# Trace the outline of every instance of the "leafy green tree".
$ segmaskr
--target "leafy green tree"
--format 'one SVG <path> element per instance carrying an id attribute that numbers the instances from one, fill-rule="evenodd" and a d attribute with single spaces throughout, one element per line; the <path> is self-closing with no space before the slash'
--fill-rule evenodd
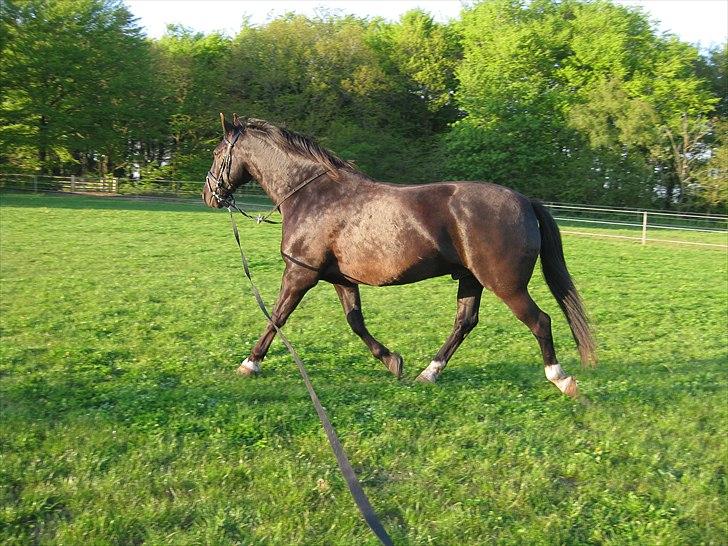
<path id="1" fill-rule="evenodd" d="M 81 172 L 92 167 L 104 174 L 126 163 L 128 141 L 134 131 L 142 130 L 145 124 L 140 104 L 152 86 L 147 45 L 128 10 L 117 0 L 19 0 L 7 3 L 2 16 L 3 51 L 0 67 L 0 86 L 3 90 L 0 112 L 3 128 L 0 134 L 4 164 L 10 161 L 24 168 L 45 172 Z"/>
<path id="2" fill-rule="evenodd" d="M 696 186 L 692 189 L 701 203 L 710 210 L 724 214 L 728 211 L 728 122 L 724 119 L 713 123 L 713 143 L 709 159 L 697 167 L 695 171 Z"/>
<path id="3" fill-rule="evenodd" d="M 388 56 L 389 50 L 382 46 L 382 34 L 387 25 L 381 21 L 371 21 L 350 17 L 326 16 L 312 19 L 301 16 L 289 15 L 273 21 L 263 27 L 245 27 L 235 39 L 232 56 L 235 60 L 229 73 L 230 93 L 241 113 L 285 123 L 295 129 L 315 135 L 324 144 L 348 159 L 353 160 L 371 175 L 388 180 L 433 180 L 428 163 L 433 157 L 425 152 L 433 148 L 431 112 L 426 101 L 412 91 L 411 81 Z"/>
<path id="4" fill-rule="evenodd" d="M 455 125 L 446 139 L 453 174 L 460 176 L 474 173 L 548 199 L 639 205 L 655 199 L 654 186 L 662 187 L 661 204 L 689 204 L 690 186 L 694 182 L 693 169 L 704 151 L 708 115 L 717 103 L 705 81 L 696 74 L 698 50 L 671 37 L 658 36 L 642 12 L 603 1 L 590 2 L 537 0 L 526 4 L 516 0 L 496 0 L 476 5 L 464 14 L 462 24 L 464 58 L 457 72 L 460 82 L 457 98 L 468 115 Z"/>
<path id="5" fill-rule="evenodd" d="M 727 50 L 725 45 L 701 56 L 696 48 L 655 30 L 643 12 L 602 0 L 487 0 L 463 9 L 461 20 L 442 25 L 422 10 L 412 10 L 395 22 L 322 13 L 312 18 L 289 14 L 257 27 L 244 22 L 238 35 L 204 34 L 174 25 L 158 40 L 145 39 L 121 0 L 4 0 L 0 20 L 0 169 L 63 174 L 87 172 L 200 180 L 209 166 L 211 147 L 220 139 L 217 112 L 223 111 L 264 118 L 312 135 L 377 178 L 393 181 L 429 181 L 446 178 L 491 180 L 549 200 L 643 206 L 652 205 L 716 209 L 725 203 L 724 180 Z"/>
<path id="6" fill-rule="evenodd" d="M 710 132 L 709 116 L 718 101 L 710 92 L 707 82 L 696 74 L 695 68 L 699 59 L 697 49 L 673 38 L 653 39 L 654 55 L 643 60 L 645 66 L 639 68 L 627 82 L 614 79 L 598 81 L 585 92 L 586 100 L 571 110 L 572 124 L 583 131 L 596 149 L 611 149 L 626 154 L 641 154 L 653 175 L 645 178 L 661 187 L 664 206 L 695 206 L 695 169 L 705 155 L 707 145 L 705 138 Z"/>
<path id="7" fill-rule="evenodd" d="M 153 66 L 156 77 L 160 108 L 164 115 L 164 137 L 150 139 L 143 148 L 149 152 L 139 159 L 143 174 L 149 177 L 192 179 L 201 179 L 209 167 L 210 149 L 220 138 L 218 111 L 230 111 L 232 103 L 228 90 L 227 72 L 231 62 L 231 39 L 216 33 L 207 35 L 171 24 L 164 36 L 152 44 Z"/>
<path id="8" fill-rule="evenodd" d="M 382 57 L 381 62 L 382 66 L 389 66 L 390 77 L 398 77 L 404 80 L 399 84 L 408 90 L 409 94 L 424 102 L 428 111 L 432 113 L 431 121 L 433 130 L 441 131 L 450 123 L 456 120 L 459 114 L 455 98 L 457 83 L 455 71 L 461 56 L 460 41 L 456 25 L 452 24 L 445 25 L 436 23 L 430 15 L 418 8 L 403 14 L 397 23 L 378 25 L 372 36 L 372 42 Z"/>
<path id="9" fill-rule="evenodd" d="M 570 52 L 568 45 L 568 20 L 560 14 L 561 6 L 551 2 L 533 2 L 527 7 L 515 0 L 498 0 L 479 4 L 464 12 L 460 30 L 462 38 L 463 60 L 456 71 L 460 84 L 457 96 L 461 108 L 467 112 L 467 116 L 455 124 L 445 140 L 450 159 L 449 169 L 451 177 L 484 179 L 511 186 L 546 199 L 563 199 L 571 192 L 571 198 L 586 199 L 583 190 L 576 191 L 568 182 L 576 178 L 578 167 L 586 164 L 581 156 L 582 143 L 564 121 L 564 108 L 573 95 L 559 70 L 567 63 Z"/>

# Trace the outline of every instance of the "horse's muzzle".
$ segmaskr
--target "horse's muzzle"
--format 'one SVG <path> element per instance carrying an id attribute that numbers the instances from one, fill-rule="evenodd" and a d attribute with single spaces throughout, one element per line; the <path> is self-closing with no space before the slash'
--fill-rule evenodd
<path id="1" fill-rule="evenodd" d="M 205 182 L 201 196 L 203 201 L 208 207 L 215 208 L 221 208 L 225 205 L 216 197 L 211 185 L 209 177 L 206 177 Z"/>

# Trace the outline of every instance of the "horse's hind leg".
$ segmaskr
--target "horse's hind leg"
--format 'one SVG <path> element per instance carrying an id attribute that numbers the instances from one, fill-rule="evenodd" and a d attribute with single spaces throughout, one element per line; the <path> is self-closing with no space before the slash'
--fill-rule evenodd
<path id="1" fill-rule="evenodd" d="M 457 299 L 458 305 L 456 318 L 452 332 L 431 363 L 417 377 L 417 381 L 428 382 L 435 382 L 449 360 L 468 334 L 478 324 L 478 313 L 483 287 L 474 277 L 469 275 L 459 280 Z"/>
<path id="2" fill-rule="evenodd" d="M 379 359 L 397 378 L 401 377 L 403 370 L 403 362 L 402 358 L 399 354 L 391 352 L 370 334 L 365 325 L 363 315 L 361 311 L 361 304 L 359 288 L 357 285 L 341 285 L 335 284 L 334 286 L 341 302 L 346 316 L 347 321 L 354 333 L 362 339 L 369 349 L 375 358 Z"/>
<path id="3" fill-rule="evenodd" d="M 578 396 L 578 386 L 573 377 L 567 375 L 558 363 L 553 343 L 550 317 L 537 306 L 526 289 L 505 296 L 499 295 L 517 317 L 521 321 L 528 326 L 538 341 L 543 356 L 546 378 L 556 385 L 567 396 L 574 397 Z"/>

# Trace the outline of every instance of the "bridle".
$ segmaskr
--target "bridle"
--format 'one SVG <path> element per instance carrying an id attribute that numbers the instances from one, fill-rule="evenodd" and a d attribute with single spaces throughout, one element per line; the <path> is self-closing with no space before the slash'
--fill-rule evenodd
<path id="1" fill-rule="evenodd" d="M 221 205 L 227 207 L 229 211 L 233 208 L 237 210 L 246 217 L 255 220 L 257 224 L 262 222 L 274 224 L 280 223 L 268 219 L 276 210 L 280 210 L 280 206 L 289 198 L 309 183 L 326 174 L 326 170 L 320 172 L 306 179 L 291 190 L 279 201 L 269 213 L 264 216 L 258 215 L 254 217 L 247 213 L 235 203 L 235 199 L 233 194 L 234 190 L 230 182 L 230 174 L 232 163 L 232 150 L 239 138 L 244 133 L 244 128 L 239 128 L 230 141 L 225 134 L 224 141 L 227 145 L 222 161 L 218 169 L 217 175 L 214 175 L 209 169 L 205 181 L 205 186 L 209 188 L 212 195 Z M 226 187 L 223 177 L 224 172 L 228 182 Z M 222 191 L 229 192 L 227 196 L 220 195 Z M 215 182 L 215 187 L 210 182 L 211 178 Z"/>
<path id="2" fill-rule="evenodd" d="M 214 175 L 210 169 L 206 177 L 205 185 L 210 189 L 211 193 L 221 205 L 228 207 L 235 206 L 235 202 L 232 191 L 232 186 L 229 184 L 232 161 L 232 150 L 235 144 L 244 131 L 240 128 L 234 135 L 232 140 L 229 140 L 226 133 L 224 140 L 227 145 L 222 161 L 219 167 L 217 175 Z M 225 187 L 223 176 L 224 171 L 230 187 Z M 226 190 L 229 193 L 225 198 L 219 193 Z M 214 189 L 210 181 L 211 179 L 216 183 Z"/>

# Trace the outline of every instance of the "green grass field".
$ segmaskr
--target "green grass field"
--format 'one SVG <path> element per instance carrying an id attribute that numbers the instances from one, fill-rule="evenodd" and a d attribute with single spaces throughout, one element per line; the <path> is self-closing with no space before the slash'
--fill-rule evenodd
<path id="1" fill-rule="evenodd" d="M 226 215 L 197 206 L 87 198 L 3 194 L 1 199 L 0 544 L 376 544 L 351 500 L 294 364 L 279 341 L 273 344 L 260 378 L 244 380 L 233 373 L 265 325 L 248 289 Z M 310 292 L 285 329 L 303 358 L 375 509 L 397 545 L 544 544 L 727 544 L 728 275 L 725 251 L 565 236 L 566 258 L 595 324 L 602 360 L 596 369 L 580 369 L 566 322 L 537 271 L 531 285 L 535 300 L 552 316 L 557 347 L 563 366 L 578 377 L 585 400 L 571 401 L 545 380 L 536 341 L 495 296 L 484 294 L 480 324 L 456 354 L 436 387 L 413 382 L 447 336 L 454 317 L 456 283 L 447 277 L 394 288 L 362 288 L 364 310 L 371 332 L 405 357 L 405 380 L 396 381 L 349 330 L 332 287 L 323 283 Z M 278 227 L 241 222 L 243 241 L 266 302 L 275 301 L 281 270 Z"/>

